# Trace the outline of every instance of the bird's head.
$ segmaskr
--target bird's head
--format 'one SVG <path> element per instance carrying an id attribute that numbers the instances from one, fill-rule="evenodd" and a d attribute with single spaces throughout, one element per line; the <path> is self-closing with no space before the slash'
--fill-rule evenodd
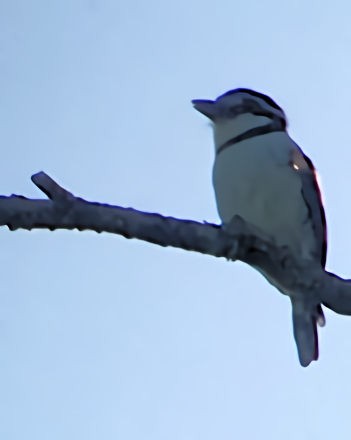
<path id="1" fill-rule="evenodd" d="M 239 88 L 229 91 L 219 96 L 216 100 L 198 99 L 192 100 L 195 109 L 210 119 L 214 123 L 215 138 L 219 137 L 221 142 L 228 137 L 241 134 L 248 130 L 269 124 L 273 122 L 280 125 L 282 130 L 285 130 L 287 122 L 284 112 L 280 106 L 268 96 L 250 89 L 242 88 Z"/>
<path id="2" fill-rule="evenodd" d="M 244 88 L 238 88 L 229 91 L 221 95 L 214 101 L 210 100 L 196 99 L 192 100 L 194 108 L 216 123 L 226 119 L 234 119 L 245 113 L 249 113 L 255 116 L 265 116 L 272 119 L 278 117 L 286 122 L 286 118 L 283 110 L 275 101 L 268 96 L 253 90 Z"/>

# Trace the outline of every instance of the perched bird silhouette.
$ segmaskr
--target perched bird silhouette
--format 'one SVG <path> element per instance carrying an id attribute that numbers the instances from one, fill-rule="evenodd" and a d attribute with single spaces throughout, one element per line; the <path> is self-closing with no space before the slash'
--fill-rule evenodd
<path id="1" fill-rule="evenodd" d="M 195 108 L 213 122 L 215 148 L 216 152 L 213 170 L 213 181 L 218 211 L 224 227 L 229 225 L 235 216 L 239 216 L 245 221 L 273 239 L 276 245 L 288 247 L 295 256 L 315 261 L 325 267 L 327 246 L 326 233 L 326 220 L 315 170 L 311 161 L 290 137 L 286 130 L 287 122 L 284 112 L 270 97 L 250 89 L 238 88 L 225 93 L 213 101 L 196 99 L 192 101 Z M 301 295 L 289 295 L 292 302 L 293 329 L 301 366 L 307 366 L 314 360 L 318 360 L 318 346 L 317 323 L 324 326 L 325 320 L 321 304 L 317 305 Z M 272 283 L 277 284 L 268 275 L 264 274 Z"/>

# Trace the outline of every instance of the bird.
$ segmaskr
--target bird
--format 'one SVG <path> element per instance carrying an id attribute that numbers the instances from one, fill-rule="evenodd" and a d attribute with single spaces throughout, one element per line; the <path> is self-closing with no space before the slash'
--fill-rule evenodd
<path id="1" fill-rule="evenodd" d="M 269 96 L 248 88 L 237 88 L 228 91 L 213 100 L 205 99 L 193 99 L 192 103 L 195 109 L 210 119 L 214 134 L 215 154 L 212 177 L 217 208 L 223 228 L 228 227 L 236 216 L 242 219 L 273 240 L 276 245 L 287 248 L 293 255 L 307 259 L 325 268 L 327 248 L 327 232 L 326 219 L 317 174 L 312 162 L 288 134 L 286 116 L 282 108 Z M 295 295 L 282 291 L 291 297 L 293 329 L 300 364 L 304 367 L 317 360 L 319 355 L 317 325 L 324 326 L 325 320 L 322 305 L 314 302 L 302 295 Z M 279 284 L 263 273 L 270 282 L 280 289 Z"/>

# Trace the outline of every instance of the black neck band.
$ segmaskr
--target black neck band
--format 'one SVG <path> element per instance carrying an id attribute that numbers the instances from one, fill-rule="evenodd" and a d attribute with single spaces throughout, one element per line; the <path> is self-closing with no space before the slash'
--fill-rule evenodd
<path id="1" fill-rule="evenodd" d="M 262 126 L 256 127 L 230 139 L 223 144 L 217 149 L 216 154 L 220 154 L 222 151 L 231 146 L 242 141 L 258 136 L 270 133 L 272 132 L 285 131 L 285 121 L 279 118 L 280 119 L 275 119 L 269 124 Z"/>

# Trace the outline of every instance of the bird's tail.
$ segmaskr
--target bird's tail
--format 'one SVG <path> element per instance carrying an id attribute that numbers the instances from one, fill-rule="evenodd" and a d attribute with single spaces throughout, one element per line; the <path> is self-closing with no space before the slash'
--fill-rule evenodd
<path id="1" fill-rule="evenodd" d="M 293 327 L 294 335 L 297 347 L 300 364 L 306 368 L 313 360 L 317 360 L 319 352 L 318 347 L 318 342 L 317 323 L 321 326 L 325 326 L 325 317 L 321 305 L 311 305 L 300 299 L 296 300 L 292 298 L 292 309 Z"/>

